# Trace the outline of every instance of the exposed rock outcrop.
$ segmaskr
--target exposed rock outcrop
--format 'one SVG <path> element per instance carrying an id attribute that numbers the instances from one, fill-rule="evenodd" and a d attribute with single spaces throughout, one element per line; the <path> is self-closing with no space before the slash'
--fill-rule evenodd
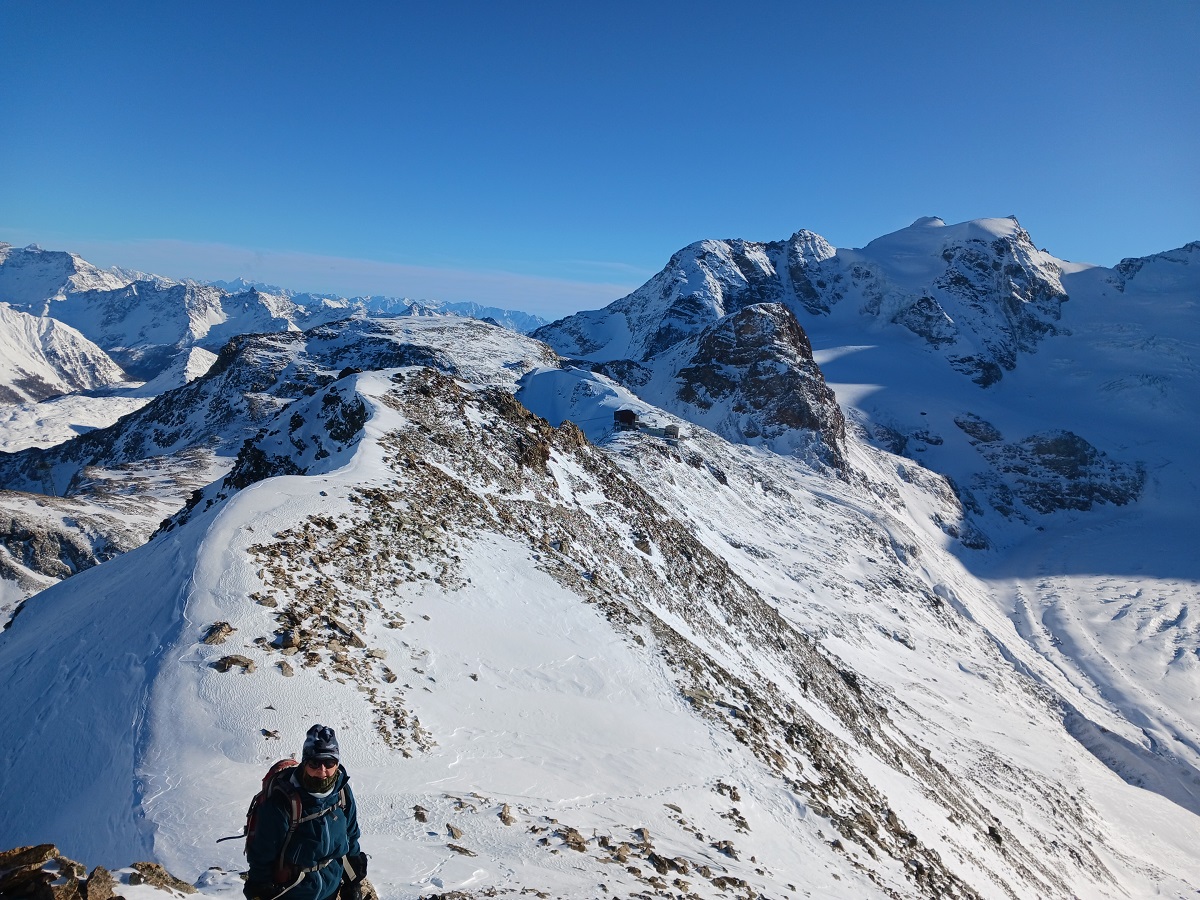
<path id="1" fill-rule="evenodd" d="M 51 844 L 15 848 L 0 853 L 0 897 L 4 900 L 122 900 L 121 886 L 155 889 L 168 898 L 197 894 L 197 887 L 175 876 L 158 863 L 142 861 L 116 872 L 97 865 L 89 874 L 85 865 L 61 855 L 57 847 Z M 367 879 L 362 879 L 363 900 L 378 900 L 378 893 Z"/>
<path id="2" fill-rule="evenodd" d="M 1036 513 L 1049 513 L 1058 510 L 1087 510 L 1098 504 L 1124 505 L 1138 498 L 1145 484 L 1146 472 L 1140 464 L 1123 463 L 1112 459 L 1080 436 L 1069 431 L 1052 431 L 1033 435 L 1013 444 L 985 443 L 978 448 L 1010 482 L 1015 496 Z"/>
<path id="3" fill-rule="evenodd" d="M 62 855 L 53 844 L 17 847 L 0 853 L 0 898 L 7 900 L 115 900 L 117 880 L 107 869 L 97 866 L 89 876 L 85 866 Z M 169 887 L 184 893 L 195 893 L 196 889 L 191 885 L 174 878 L 156 864 L 138 863 L 134 868 L 152 866 L 162 873 L 162 878 L 149 884 L 158 887 Z"/>
<path id="4" fill-rule="evenodd" d="M 835 468 L 845 467 L 845 421 L 835 397 L 814 360 L 809 339 L 791 311 L 780 303 L 749 306 L 721 320 L 688 344 L 675 375 L 678 386 L 673 398 L 659 397 L 647 389 L 642 394 L 659 405 L 709 427 L 728 438 L 740 442 L 760 442 L 784 452 L 794 449 L 797 435 L 811 432 L 819 446 L 819 456 Z M 721 420 L 710 421 L 714 409 Z"/>

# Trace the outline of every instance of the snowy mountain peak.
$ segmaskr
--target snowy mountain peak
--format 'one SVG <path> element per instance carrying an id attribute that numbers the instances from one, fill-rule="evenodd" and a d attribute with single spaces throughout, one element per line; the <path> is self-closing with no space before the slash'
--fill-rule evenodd
<path id="1" fill-rule="evenodd" d="M 75 329 L 49 317 L 35 317 L 0 302 L 0 403 L 14 403 L 29 400 L 38 401 L 55 396 L 125 382 L 125 373 L 107 354 Z"/>
<path id="2" fill-rule="evenodd" d="M 0 301 L 38 316 L 48 314 L 53 303 L 63 300 L 72 293 L 91 290 L 113 290 L 130 283 L 113 272 L 101 270 L 73 253 L 44 250 L 35 244 L 19 250 L 6 243 L 0 243 Z"/>
<path id="3" fill-rule="evenodd" d="M 881 259 L 886 259 L 889 255 L 936 256 L 946 247 L 976 242 L 1015 241 L 1032 245 L 1027 234 L 1014 217 L 976 219 L 951 225 L 936 217 L 923 217 L 907 227 L 875 239 L 859 252 L 868 252 Z"/>
<path id="4" fill-rule="evenodd" d="M 599 311 L 577 314 L 536 332 L 562 353 L 594 360 L 629 358 L 645 363 L 719 318 L 755 303 L 784 303 L 798 315 L 848 319 L 857 315 L 873 318 L 882 326 L 899 326 L 917 335 L 954 368 L 985 388 L 1016 366 L 1019 353 L 1032 351 L 1043 337 L 1055 333 L 1065 295 L 1059 261 L 1036 248 L 1015 218 L 979 219 L 950 226 L 928 217 L 909 227 L 876 239 L 860 250 L 835 250 L 821 236 L 801 230 L 789 240 L 764 244 L 738 240 L 697 242 L 674 254 L 665 269 L 632 294 Z"/>
<path id="5" fill-rule="evenodd" d="M 788 242 L 789 259 L 805 264 L 813 264 L 822 262 L 835 256 L 837 251 L 825 238 L 814 232 L 807 230 L 800 230 L 793 234 Z"/>
<path id="6" fill-rule="evenodd" d="M 1122 289 L 1136 278 L 1140 286 L 1148 290 L 1173 290 L 1190 287 L 1195 288 L 1200 287 L 1200 241 L 1195 241 L 1176 249 L 1140 258 L 1124 258 L 1113 270 L 1114 283 Z"/>

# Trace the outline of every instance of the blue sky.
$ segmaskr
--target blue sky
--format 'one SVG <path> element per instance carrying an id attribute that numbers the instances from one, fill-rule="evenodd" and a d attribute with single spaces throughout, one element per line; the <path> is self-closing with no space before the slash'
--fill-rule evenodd
<path id="1" fill-rule="evenodd" d="M 672 3 L 316 3 L 9 3 L 0 12 L 0 240 L 76 251 L 100 265 L 120 264 L 178 277 L 260 279 L 298 289 L 479 301 L 555 316 L 612 301 L 660 269 L 675 250 L 704 237 L 778 240 L 806 227 L 842 247 L 856 247 L 929 214 L 951 221 L 1015 214 L 1040 246 L 1063 258 L 1107 264 L 1200 240 L 1200 2 L 1175 0 L 1147 3 Z"/>

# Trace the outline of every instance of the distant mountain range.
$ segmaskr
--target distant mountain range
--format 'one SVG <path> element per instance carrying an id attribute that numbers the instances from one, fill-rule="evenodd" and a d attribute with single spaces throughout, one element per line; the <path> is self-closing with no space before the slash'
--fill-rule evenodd
<path id="1" fill-rule="evenodd" d="M 147 381 L 161 374 L 179 356 L 197 346 L 215 353 L 234 335 L 298 330 L 358 315 L 382 316 L 448 314 L 485 318 L 518 331 L 532 330 L 545 322 L 537 316 L 470 303 L 446 303 L 382 297 L 343 298 L 262 287 L 243 280 L 205 284 L 182 282 L 121 269 L 103 271 L 74 254 L 40 249 L 36 245 L 20 249 L 0 242 L 0 303 L 37 317 L 50 317 L 75 329 L 110 355 L 133 379 Z"/>
<path id="2" fill-rule="evenodd" d="M 624 299 L 535 328 L 520 313 L 457 315 L 400 300 L 307 296 L 241 280 L 202 285 L 96 269 L 72 254 L 0 248 L 0 341 L 5 349 L 0 420 L 0 713 L 7 722 L 0 847 L 52 843 L 68 856 L 115 870 L 114 892 L 149 897 L 135 858 L 163 864 L 207 896 L 240 896 L 240 849 L 215 839 L 236 832 L 267 765 L 294 750 L 312 721 L 334 724 L 359 798 L 372 881 L 382 898 L 572 897 L 1073 898 L 1185 897 L 1200 891 L 1200 683 L 1199 556 L 1200 243 L 1106 268 L 1067 263 L 1038 248 L 1014 218 L 949 224 L 930 216 L 859 249 L 838 249 L 808 230 L 781 241 L 705 240 L 678 251 L 659 274 Z M 83 885 L 56 849 L 0 876 Z"/>

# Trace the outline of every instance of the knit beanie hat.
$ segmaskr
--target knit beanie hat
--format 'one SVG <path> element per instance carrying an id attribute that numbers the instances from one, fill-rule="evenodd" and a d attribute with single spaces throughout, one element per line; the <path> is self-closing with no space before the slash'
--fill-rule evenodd
<path id="1" fill-rule="evenodd" d="M 302 761 L 331 758 L 340 762 L 340 752 L 334 729 L 330 727 L 316 724 L 308 730 L 304 743 L 302 753 Z"/>

